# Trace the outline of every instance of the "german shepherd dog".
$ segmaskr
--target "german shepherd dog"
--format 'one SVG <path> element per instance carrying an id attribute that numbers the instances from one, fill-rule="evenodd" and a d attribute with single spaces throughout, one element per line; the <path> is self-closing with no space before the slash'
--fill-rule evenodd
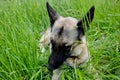
<path id="1" fill-rule="evenodd" d="M 60 71 L 58 70 L 59 68 L 63 63 L 68 65 L 69 66 L 74 67 L 76 65 L 78 67 L 83 64 L 87 62 L 89 59 L 89 52 L 87 48 L 86 40 L 85 35 L 85 26 L 87 30 L 88 28 L 89 30 L 89 23 L 92 22 L 92 21 L 94 17 L 94 12 L 95 8 L 93 5 L 90 9 L 82 19 L 78 20 L 74 18 L 70 17 L 63 17 L 56 13 L 56 11 L 50 6 L 48 2 L 46 4 L 47 10 L 50 20 L 50 26 L 45 32 L 42 36 L 40 40 L 40 44 L 48 44 L 50 47 L 50 54 L 48 64 L 48 70 L 53 71 L 53 73 L 52 80 L 59 80 L 60 76 Z"/>

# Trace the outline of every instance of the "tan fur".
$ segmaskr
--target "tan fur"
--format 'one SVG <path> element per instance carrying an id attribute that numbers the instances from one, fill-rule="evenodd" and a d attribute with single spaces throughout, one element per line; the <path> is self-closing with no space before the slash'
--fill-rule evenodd
<path id="1" fill-rule="evenodd" d="M 43 34 L 41 37 L 40 41 L 39 42 L 39 43 L 44 45 L 47 44 L 47 46 L 50 42 L 50 38 L 51 34 L 50 29 L 49 27 Z"/>
<path id="2" fill-rule="evenodd" d="M 89 27 L 89 22 L 92 22 L 92 20 L 94 16 L 94 6 L 90 8 L 89 12 L 87 12 L 86 16 L 85 16 L 80 20 L 78 21 L 77 19 L 70 17 L 66 17 L 66 18 L 61 16 L 57 14 L 49 4 L 50 3 L 46 3 L 46 5 L 48 13 L 50 19 L 51 27 L 47 29 L 40 39 L 40 43 L 39 44 L 40 48 L 45 48 L 42 46 L 50 44 L 50 48 L 51 54 L 49 58 L 49 64 L 48 68 L 49 70 L 53 70 L 53 73 L 52 80 L 59 80 L 60 78 L 61 73 L 58 68 L 59 68 L 59 66 L 55 64 L 59 64 L 59 62 L 60 62 L 60 66 L 64 60 L 64 64 L 68 64 L 66 65 L 73 67 L 75 66 L 78 67 L 83 64 L 89 60 L 89 53 L 87 47 L 86 40 L 83 28 L 84 21 L 88 29 Z M 59 61 L 55 60 L 58 59 L 61 57 L 60 59 L 61 59 L 61 62 Z M 56 57 L 57 54 L 61 54 L 60 55 Z M 54 65 L 56 65 L 56 68 L 54 68 Z M 62 59 L 61 58 L 66 58 L 68 59 Z M 67 56 L 69 53 L 70 55 L 67 57 Z M 67 55 L 65 54 L 66 52 L 67 54 Z M 56 61 L 58 62 L 53 62 Z M 52 58 L 51 56 L 52 54 Z M 61 52 L 62 51 L 64 52 Z M 61 55 L 62 53 L 62 56 Z"/>
<path id="3" fill-rule="evenodd" d="M 58 69 L 54 70 L 53 73 L 52 80 L 62 80 L 60 78 L 62 71 Z"/>
<path id="4" fill-rule="evenodd" d="M 51 38 L 59 44 L 62 43 L 68 43 L 65 45 L 69 45 L 73 43 L 75 38 L 77 35 L 76 36 L 77 32 L 78 31 L 75 31 L 74 27 L 75 27 L 78 21 L 74 18 L 69 17 L 67 18 L 63 18 L 61 15 L 58 19 L 57 21 L 56 19 L 56 23 L 55 21 L 54 26 L 52 30 L 53 30 L 51 34 Z M 58 32 L 61 27 L 64 27 L 64 31 L 62 35 L 64 37 L 60 37 L 59 39 Z"/>
<path id="5" fill-rule="evenodd" d="M 84 36 L 80 39 L 83 41 L 79 42 L 74 42 L 73 47 L 72 45 L 73 48 L 71 49 L 72 53 L 70 58 L 69 56 L 68 60 L 67 58 L 66 61 L 63 63 L 69 66 L 74 67 L 74 66 L 78 67 L 88 61 L 89 57 L 89 53 L 87 49 L 87 46 L 85 36 Z M 40 44 L 44 44 L 42 45 L 46 44 L 49 44 L 50 42 L 50 36 L 51 32 L 50 34 L 50 28 L 48 28 L 46 32 L 45 30 L 45 32 L 41 38 L 40 40 Z M 57 69 L 53 71 L 53 73 L 52 80 L 60 80 L 60 76 L 61 72 Z M 73 42 L 70 43 L 70 40 L 68 46 L 69 44 L 73 43 Z M 63 40 L 66 41 L 68 40 Z"/>
<path id="6" fill-rule="evenodd" d="M 89 55 L 89 51 L 88 53 L 87 46 L 85 37 L 84 35 L 81 39 L 83 40 L 80 42 L 74 42 L 73 49 L 71 49 L 72 54 L 70 55 L 73 57 L 68 58 L 65 62 L 65 64 L 70 65 L 68 66 L 74 67 L 75 62 L 79 67 L 79 65 L 84 63 L 88 61 Z M 40 40 L 40 44 L 44 44 L 43 45 L 51 43 L 50 42 L 50 34 L 51 34 L 49 30 L 51 29 L 49 28 L 48 28 L 43 35 Z"/>

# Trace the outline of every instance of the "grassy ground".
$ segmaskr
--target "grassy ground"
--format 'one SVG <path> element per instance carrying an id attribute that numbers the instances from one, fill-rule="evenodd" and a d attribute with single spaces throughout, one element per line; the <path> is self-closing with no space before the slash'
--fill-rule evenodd
<path id="1" fill-rule="evenodd" d="M 47 27 L 48 29 L 49 23 L 49 19 L 47 13 L 45 4 L 47 0 L 0 0 L 0 80 L 50 80 L 52 73 L 48 71 L 46 67 L 49 54 L 49 53 L 48 49 L 43 55 L 37 48 L 38 42 L 40 37 L 39 33 L 46 30 Z M 64 16 L 71 16 L 80 19 L 89 8 L 93 5 L 95 5 L 96 10 L 95 11 L 95 17 L 93 23 L 91 24 L 91 28 L 87 33 L 87 35 L 88 47 L 91 54 L 91 60 L 88 64 L 92 63 L 94 68 L 95 68 L 98 75 L 95 75 L 94 70 L 88 73 L 86 69 L 86 67 L 82 69 L 72 69 L 68 67 L 65 66 L 66 69 L 63 70 L 62 75 L 62 80 L 94 80 L 98 78 L 102 80 L 120 80 L 120 1 L 118 0 L 48 0 L 48 1 L 54 8 L 60 14 Z"/>

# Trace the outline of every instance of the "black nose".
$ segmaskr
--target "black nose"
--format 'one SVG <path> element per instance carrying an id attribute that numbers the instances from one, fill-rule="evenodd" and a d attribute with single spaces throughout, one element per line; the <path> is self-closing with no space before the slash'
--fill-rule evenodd
<path id="1" fill-rule="evenodd" d="M 49 65 L 47 66 L 49 67 L 47 67 L 49 71 L 53 71 L 54 70 L 53 66 Z"/>

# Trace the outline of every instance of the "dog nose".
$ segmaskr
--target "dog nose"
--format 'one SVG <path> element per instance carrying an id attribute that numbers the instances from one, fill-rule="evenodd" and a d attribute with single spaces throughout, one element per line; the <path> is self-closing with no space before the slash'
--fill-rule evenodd
<path id="1" fill-rule="evenodd" d="M 54 70 L 53 66 L 49 65 L 48 65 L 47 69 L 50 71 L 53 71 Z"/>

